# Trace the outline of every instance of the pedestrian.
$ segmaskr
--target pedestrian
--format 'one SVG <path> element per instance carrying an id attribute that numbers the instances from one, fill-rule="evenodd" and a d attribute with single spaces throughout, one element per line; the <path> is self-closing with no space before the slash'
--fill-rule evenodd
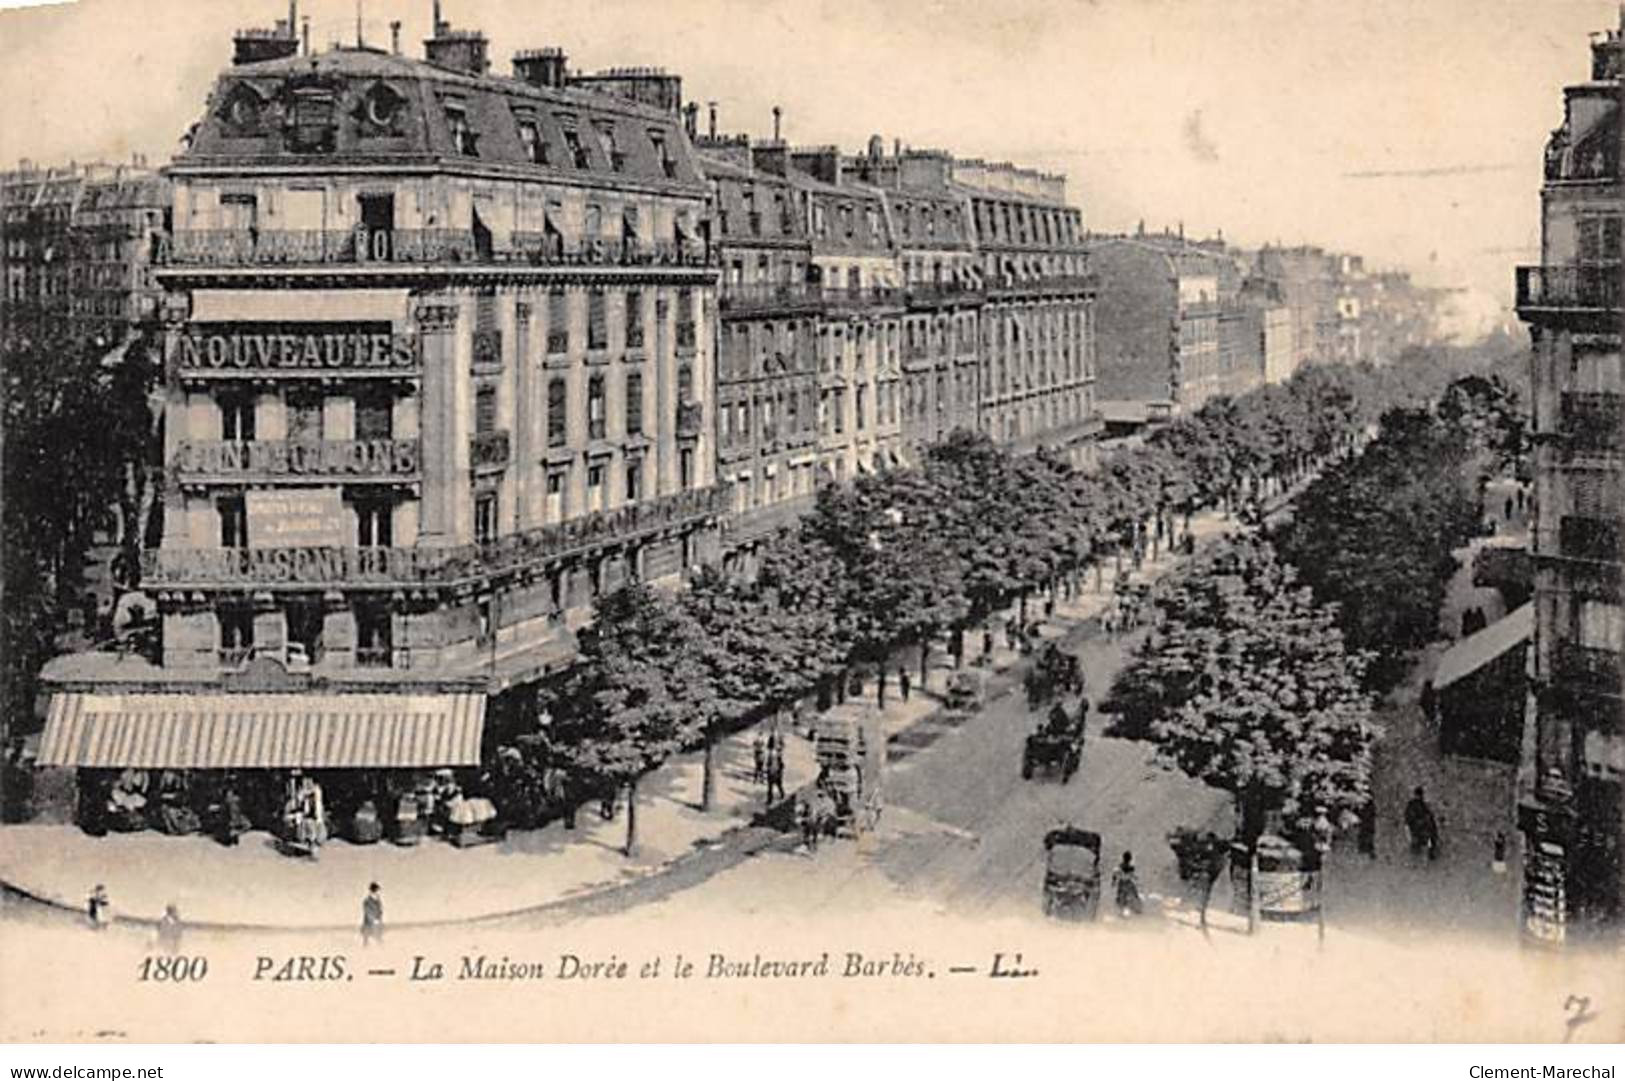
<path id="1" fill-rule="evenodd" d="M 767 760 L 767 787 L 766 800 L 769 805 L 775 802 L 775 792 L 779 801 L 785 799 L 784 776 L 785 771 L 782 751 L 776 748 Z"/>
<path id="2" fill-rule="evenodd" d="M 1505 499 L 1504 510 L 1504 519 L 1509 523 L 1511 522 L 1513 515 L 1514 500 L 1510 495 Z"/>
<path id="3" fill-rule="evenodd" d="M 753 783 L 762 783 L 765 773 L 765 741 L 762 733 L 758 730 L 753 736 L 752 742 L 753 764 L 752 779 Z"/>
<path id="4" fill-rule="evenodd" d="M 1377 814 L 1374 799 L 1368 797 L 1361 806 L 1358 814 L 1357 837 L 1357 847 L 1359 852 L 1373 860 L 1376 860 L 1376 838 Z"/>
<path id="5" fill-rule="evenodd" d="M 362 904 L 361 938 L 364 947 L 382 943 L 384 928 L 384 911 L 380 885 L 375 881 L 370 883 Z"/>
<path id="6" fill-rule="evenodd" d="M 802 844 L 809 854 L 815 853 L 818 845 L 818 837 L 819 831 L 817 819 L 812 807 L 806 797 L 797 800 L 796 809 L 796 819 L 802 838 Z"/>
<path id="7" fill-rule="evenodd" d="M 905 703 L 909 701 L 911 689 L 911 678 L 908 670 L 906 666 L 900 665 L 898 669 L 898 676 L 901 698 Z"/>
<path id="8" fill-rule="evenodd" d="M 1404 817 L 1410 840 L 1410 849 L 1413 854 L 1427 853 L 1430 860 L 1438 858 L 1438 821 L 1426 800 L 1423 787 L 1417 786 L 1406 807 Z"/>
<path id="9" fill-rule="evenodd" d="M 1419 696 L 1419 704 L 1429 725 L 1435 724 L 1437 719 L 1437 699 L 1432 679 L 1424 679 Z"/>
<path id="10" fill-rule="evenodd" d="M 168 903 L 157 927 L 157 943 L 164 953 L 173 956 L 179 952 L 183 929 L 177 905 Z"/>
<path id="11" fill-rule="evenodd" d="M 1019 625 L 1018 620 L 1014 615 L 1007 620 L 1005 627 L 1005 632 L 1008 649 L 1016 649 L 1019 633 Z"/>
<path id="12" fill-rule="evenodd" d="M 984 662 L 989 658 L 993 648 L 994 637 L 991 629 L 984 628 L 982 635 L 982 658 Z"/>
<path id="13" fill-rule="evenodd" d="M 90 926 L 96 930 L 105 930 L 113 921 L 112 905 L 108 892 L 103 884 L 97 884 L 87 899 L 87 914 Z"/>
<path id="14" fill-rule="evenodd" d="M 1131 852 L 1124 851 L 1120 864 L 1113 877 L 1115 900 L 1120 916 L 1126 919 L 1139 914 L 1143 909 L 1137 885 L 1136 874 Z"/>
<path id="15" fill-rule="evenodd" d="M 1508 841 L 1504 832 L 1497 832 L 1493 843 L 1491 867 L 1493 874 L 1506 874 L 1508 869 L 1507 863 Z"/>

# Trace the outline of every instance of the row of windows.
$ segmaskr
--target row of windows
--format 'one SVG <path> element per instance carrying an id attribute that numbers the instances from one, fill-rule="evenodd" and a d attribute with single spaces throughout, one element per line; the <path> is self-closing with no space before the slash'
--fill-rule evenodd
<path id="1" fill-rule="evenodd" d="M 975 218 L 980 236 L 984 239 L 1008 243 L 1044 245 L 1073 244 L 1078 242 L 1078 218 L 1075 211 L 1068 209 L 1046 209 L 1027 204 L 998 203 L 982 200 L 974 200 Z"/>
<path id="2" fill-rule="evenodd" d="M 318 389 L 288 388 L 282 396 L 285 413 L 285 438 L 289 441 L 311 441 L 340 438 L 339 434 L 326 431 L 327 399 Z M 375 391 L 357 396 L 354 401 L 354 440 L 380 440 L 393 438 L 394 401 L 385 391 Z M 216 398 L 221 418 L 221 440 L 252 442 L 257 439 L 257 401 L 249 394 L 227 392 Z"/>

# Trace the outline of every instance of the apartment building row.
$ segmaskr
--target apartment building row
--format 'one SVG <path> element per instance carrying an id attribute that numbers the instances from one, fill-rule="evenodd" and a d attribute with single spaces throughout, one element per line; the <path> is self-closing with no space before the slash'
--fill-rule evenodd
<path id="1" fill-rule="evenodd" d="M 1256 387 L 1285 380 L 1302 365 L 1313 363 L 1386 363 L 1408 347 L 1431 340 L 1435 292 L 1414 286 L 1405 272 L 1366 273 L 1361 256 L 1331 253 L 1317 247 L 1236 249 L 1219 238 L 1189 241 L 1180 231 L 1148 232 L 1142 227 L 1132 235 L 1090 238 L 1091 266 L 1097 277 L 1098 395 L 1110 415 L 1170 416 L 1195 411 L 1213 396 L 1242 394 Z"/>
<path id="2" fill-rule="evenodd" d="M 568 663 L 595 598 L 630 578 L 672 584 L 703 561 L 744 560 L 767 533 L 804 507 L 817 486 L 906 462 L 954 427 L 976 427 L 1014 446 L 1056 445 L 1084 463 L 1094 427 L 1091 295 L 1081 218 L 1057 176 L 933 152 L 801 148 L 700 134 L 677 77 L 651 68 L 574 73 L 558 48 L 516 54 L 509 77 L 491 74 L 486 38 L 436 17 L 422 59 L 362 46 L 308 52 L 290 15 L 273 29 L 242 32 L 184 147 L 148 190 L 166 193 L 144 263 L 157 289 L 145 320 L 166 352 L 162 545 L 145 553 L 140 584 L 157 614 L 156 647 L 144 658 L 90 652 L 57 658 L 42 675 L 53 692 L 39 761 L 77 769 L 413 769 L 476 764 L 492 738 L 483 718 L 488 701 L 506 716 L 530 684 Z"/>

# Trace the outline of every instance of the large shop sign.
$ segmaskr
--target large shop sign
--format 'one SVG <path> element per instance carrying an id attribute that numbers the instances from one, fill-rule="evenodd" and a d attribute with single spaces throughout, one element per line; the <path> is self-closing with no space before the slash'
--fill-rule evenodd
<path id="1" fill-rule="evenodd" d="M 250 548 L 342 547 L 349 542 L 341 495 L 337 488 L 274 492 L 250 491 L 244 495 Z"/>
<path id="2" fill-rule="evenodd" d="M 192 324 L 180 331 L 171 354 L 180 369 L 199 372 L 270 371 L 294 374 L 342 371 L 410 371 L 420 367 L 419 340 L 416 334 L 394 332 L 388 322 L 364 323 L 274 323 Z"/>

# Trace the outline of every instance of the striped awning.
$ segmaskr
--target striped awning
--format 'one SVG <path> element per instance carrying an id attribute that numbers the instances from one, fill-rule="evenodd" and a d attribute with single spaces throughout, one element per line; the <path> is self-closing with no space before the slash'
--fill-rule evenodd
<path id="1" fill-rule="evenodd" d="M 222 768 L 377 768 L 442 767 L 478 764 L 485 709 L 484 694 L 231 694 L 227 695 L 63 693 L 53 695 L 38 759 L 40 765 L 100 768 L 199 769 Z"/>

